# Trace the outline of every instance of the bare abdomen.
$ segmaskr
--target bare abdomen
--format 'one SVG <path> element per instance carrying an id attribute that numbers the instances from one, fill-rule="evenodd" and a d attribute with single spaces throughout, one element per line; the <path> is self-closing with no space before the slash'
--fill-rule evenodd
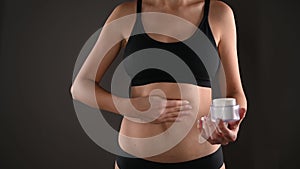
<path id="1" fill-rule="evenodd" d="M 150 92 L 155 90 L 155 94 L 171 99 L 182 99 L 189 100 L 193 108 L 190 115 L 183 117 L 183 121 L 177 122 L 170 122 L 158 124 L 148 123 L 140 123 L 132 121 L 126 118 L 123 118 L 120 130 L 119 141 L 120 145 L 124 151 L 141 158 L 144 158 L 152 161 L 163 162 L 178 162 L 190 160 L 204 156 L 216 150 L 220 146 L 216 145 L 214 146 L 207 142 L 200 144 L 198 140 L 199 131 L 196 126 L 197 119 L 205 115 L 209 112 L 209 106 L 211 102 L 211 89 L 183 83 L 168 83 L 165 82 L 161 83 L 153 83 L 142 86 L 133 86 L 131 89 L 131 96 L 134 97 L 150 95 Z"/>

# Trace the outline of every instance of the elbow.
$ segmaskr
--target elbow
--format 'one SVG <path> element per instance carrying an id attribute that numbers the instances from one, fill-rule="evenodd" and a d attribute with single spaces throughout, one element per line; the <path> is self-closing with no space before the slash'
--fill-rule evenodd
<path id="1" fill-rule="evenodd" d="M 74 84 L 71 84 L 70 88 L 69 88 L 72 99 L 80 101 L 81 97 L 82 98 L 83 91 L 87 86 L 89 90 L 91 80 L 85 79 L 75 79 L 73 83 Z"/>
<path id="2" fill-rule="evenodd" d="M 78 100 L 78 92 L 80 84 L 82 80 L 83 79 L 78 79 L 78 77 L 76 77 L 71 85 L 69 89 L 70 91 L 71 96 L 73 100 Z"/>
<path id="3" fill-rule="evenodd" d="M 76 100 L 76 98 L 75 89 L 76 89 L 74 85 L 71 85 L 70 89 L 70 93 L 72 97 L 72 99 Z"/>

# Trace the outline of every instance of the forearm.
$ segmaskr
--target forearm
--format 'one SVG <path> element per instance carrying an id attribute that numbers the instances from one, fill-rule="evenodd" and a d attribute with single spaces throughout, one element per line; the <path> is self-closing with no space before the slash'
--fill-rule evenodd
<path id="1" fill-rule="evenodd" d="M 133 112 L 130 109 L 129 102 L 130 104 L 130 98 L 124 98 L 114 95 L 113 95 L 105 90 L 94 81 L 86 79 L 81 79 L 80 82 L 77 82 L 73 84 L 72 88 L 72 96 L 74 100 L 77 100 L 91 107 L 104 110 L 118 114 L 122 115 L 133 116 L 134 116 Z"/>

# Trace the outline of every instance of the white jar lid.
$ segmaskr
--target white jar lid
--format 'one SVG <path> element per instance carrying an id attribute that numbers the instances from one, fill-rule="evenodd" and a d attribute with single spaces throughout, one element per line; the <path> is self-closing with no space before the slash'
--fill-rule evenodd
<path id="1" fill-rule="evenodd" d="M 214 99 L 213 102 L 213 106 L 232 106 L 236 105 L 236 99 L 234 98 L 216 98 L 218 99 Z"/>

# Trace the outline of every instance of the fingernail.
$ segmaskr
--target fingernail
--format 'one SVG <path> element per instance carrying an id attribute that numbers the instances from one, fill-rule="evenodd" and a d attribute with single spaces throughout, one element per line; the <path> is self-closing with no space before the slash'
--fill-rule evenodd
<path id="1" fill-rule="evenodd" d="M 200 126 L 200 120 L 198 118 L 197 123 L 197 127 L 199 130 Z"/>
<path id="2" fill-rule="evenodd" d="M 184 104 L 188 104 L 191 103 L 187 100 L 184 100 L 183 102 Z"/>

